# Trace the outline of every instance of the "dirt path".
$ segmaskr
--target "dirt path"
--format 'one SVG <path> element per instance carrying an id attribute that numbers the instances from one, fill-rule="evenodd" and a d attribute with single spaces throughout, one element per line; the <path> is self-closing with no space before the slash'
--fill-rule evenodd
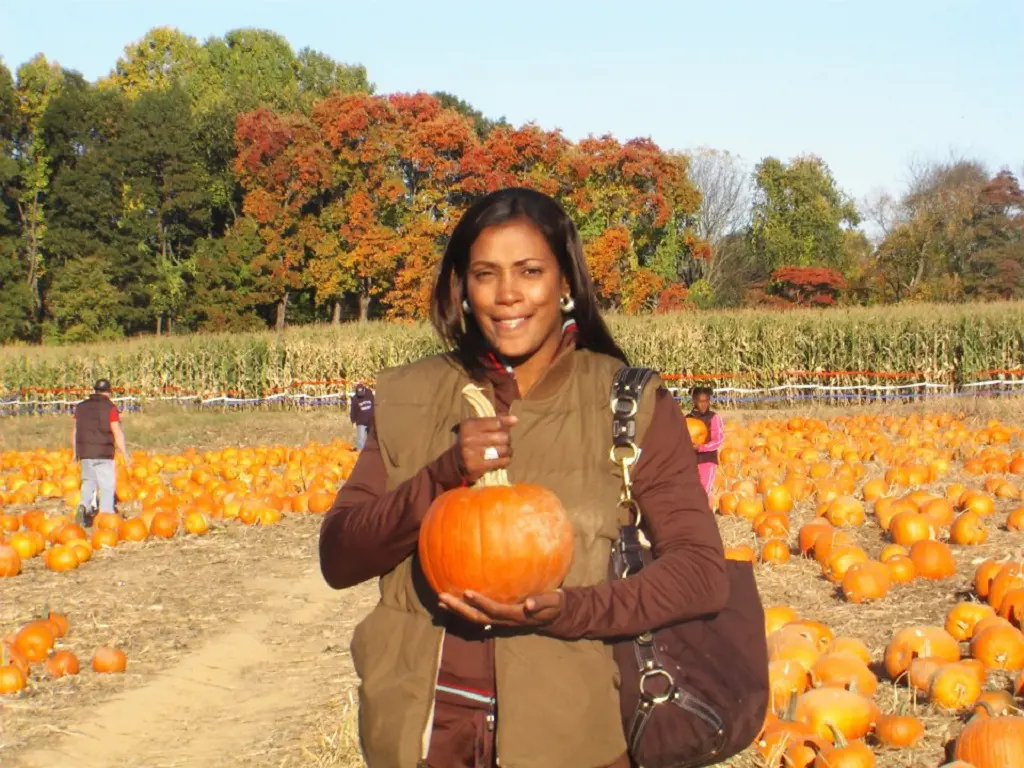
<path id="1" fill-rule="evenodd" d="M 341 595 L 327 587 L 315 566 L 294 579 L 278 577 L 251 581 L 252 591 L 266 594 L 261 608 L 244 616 L 227 631 L 214 636 L 174 665 L 149 679 L 142 687 L 131 689 L 83 714 L 66 728 L 62 737 L 45 748 L 21 753 L 16 763 L 23 768 L 53 768 L 66 765 L 82 768 L 161 768 L 303 764 L 295 734 L 310 730 L 318 710 L 330 709 L 330 700 L 346 693 L 340 683 L 351 676 L 348 643 L 352 627 L 377 594 L 370 584 Z"/>

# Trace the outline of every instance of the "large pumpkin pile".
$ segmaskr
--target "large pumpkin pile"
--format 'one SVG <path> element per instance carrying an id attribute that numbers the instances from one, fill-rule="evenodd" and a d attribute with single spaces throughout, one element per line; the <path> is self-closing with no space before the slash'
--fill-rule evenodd
<path id="1" fill-rule="evenodd" d="M 959 414 L 888 416 L 861 414 L 825 421 L 814 419 L 768 419 L 729 424 L 713 501 L 718 513 L 733 520 L 723 528 L 732 534 L 726 556 L 758 562 L 760 569 L 813 568 L 851 617 L 868 602 L 890 600 L 892 631 L 870 645 L 855 634 L 839 634 L 819 617 L 767 599 L 766 628 L 770 653 L 771 709 L 755 748 L 768 767 L 844 766 L 937 765 L 947 759 L 959 768 L 1007 768 L 1024 765 L 1024 541 L 1013 541 L 1024 525 L 1020 485 L 1024 471 L 1021 429 L 993 421 L 974 428 Z M 935 623 L 900 619 L 899 592 L 916 584 L 973 584 L 969 594 L 936 589 L 946 602 L 934 604 Z M 947 751 L 941 760 L 917 752 L 933 734 L 940 717 Z M 1007 546 L 980 558 L 974 553 L 997 532 Z"/>
<path id="2" fill-rule="evenodd" d="M 69 451 L 0 452 L 0 578 L 19 575 L 25 562 L 39 556 L 50 571 L 70 571 L 89 561 L 95 551 L 149 539 L 204 534 L 219 521 L 235 521 L 250 525 L 270 525 L 289 514 L 322 514 L 329 509 L 342 482 L 349 476 L 358 454 L 346 443 L 338 441 L 326 445 L 313 443 L 300 448 L 265 446 L 199 452 L 193 449 L 177 454 L 134 452 L 130 469 L 119 458 L 116 466 L 118 507 L 122 515 L 100 513 L 88 531 L 74 522 L 74 511 L 79 501 L 80 473 Z"/>

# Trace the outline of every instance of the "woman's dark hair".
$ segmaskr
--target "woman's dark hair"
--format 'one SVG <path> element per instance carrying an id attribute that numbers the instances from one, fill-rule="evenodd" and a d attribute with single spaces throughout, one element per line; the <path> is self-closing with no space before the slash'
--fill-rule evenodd
<path id="1" fill-rule="evenodd" d="M 464 214 L 454 229 L 442 259 L 432 295 L 431 322 L 441 338 L 455 350 L 469 372 L 478 373 L 480 369 L 478 359 L 488 346 L 472 315 L 464 312 L 462 304 L 466 295 L 465 284 L 471 246 L 485 228 L 517 219 L 528 220 L 542 233 L 569 285 L 574 305 L 572 316 L 577 326 L 577 347 L 612 356 L 628 364 L 626 357 L 615 341 L 599 313 L 596 294 L 585 260 L 578 231 L 574 223 L 557 202 L 545 194 L 526 188 L 512 187 L 490 193 L 473 204 Z"/>
<path id="2" fill-rule="evenodd" d="M 713 391 L 712 387 L 706 386 L 694 386 L 691 391 L 691 397 L 695 397 L 702 394 L 706 394 L 709 398 L 713 396 Z"/>

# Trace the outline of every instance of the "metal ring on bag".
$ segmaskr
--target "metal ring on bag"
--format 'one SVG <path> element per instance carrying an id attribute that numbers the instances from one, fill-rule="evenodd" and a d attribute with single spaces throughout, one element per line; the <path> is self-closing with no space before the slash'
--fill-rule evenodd
<path id="1" fill-rule="evenodd" d="M 673 698 L 676 691 L 673 677 L 670 673 L 663 669 L 646 670 L 640 675 L 639 685 L 641 696 L 655 704 L 659 704 L 667 702 Z M 668 684 L 668 691 L 663 694 L 654 694 L 647 691 L 645 687 L 647 681 L 659 676 L 664 678 Z"/>

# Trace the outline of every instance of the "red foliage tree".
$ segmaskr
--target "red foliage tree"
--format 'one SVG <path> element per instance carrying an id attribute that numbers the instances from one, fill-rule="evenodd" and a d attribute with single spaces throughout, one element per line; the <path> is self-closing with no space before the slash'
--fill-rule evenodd
<path id="1" fill-rule="evenodd" d="M 680 283 L 676 283 L 669 286 L 662 291 L 659 297 L 657 306 L 655 311 L 660 314 L 681 311 L 694 308 L 692 304 L 689 300 L 689 292 L 687 288 Z"/>
<path id="2" fill-rule="evenodd" d="M 823 267 L 806 267 L 784 266 L 773 271 L 768 287 L 768 293 L 795 304 L 803 306 L 831 306 L 837 301 L 843 290 L 847 289 L 847 283 L 842 274 L 835 270 Z"/>

